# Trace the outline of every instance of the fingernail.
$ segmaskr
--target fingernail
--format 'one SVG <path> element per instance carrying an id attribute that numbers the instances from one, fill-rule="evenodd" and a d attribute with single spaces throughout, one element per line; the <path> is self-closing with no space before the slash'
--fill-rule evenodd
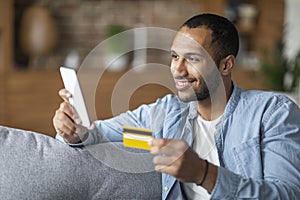
<path id="1" fill-rule="evenodd" d="M 67 96 L 65 97 L 69 97 L 67 98 L 71 97 L 71 94 L 67 92 L 65 95 Z"/>

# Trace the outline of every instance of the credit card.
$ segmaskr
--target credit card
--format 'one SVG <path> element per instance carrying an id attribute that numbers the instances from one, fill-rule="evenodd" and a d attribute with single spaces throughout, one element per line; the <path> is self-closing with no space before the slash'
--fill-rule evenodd
<path id="1" fill-rule="evenodd" d="M 123 126 L 123 142 L 124 146 L 134 148 L 142 149 L 146 150 L 150 150 L 151 148 L 151 146 L 149 144 L 149 140 L 153 139 L 152 132 L 150 129 L 140 128 L 135 127 Z"/>

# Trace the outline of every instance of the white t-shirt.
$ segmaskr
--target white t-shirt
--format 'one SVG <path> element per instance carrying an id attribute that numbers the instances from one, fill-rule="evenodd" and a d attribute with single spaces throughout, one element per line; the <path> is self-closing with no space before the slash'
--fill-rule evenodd
<path id="1" fill-rule="evenodd" d="M 215 143 L 214 134 L 216 130 L 216 124 L 220 121 L 221 117 L 221 116 L 215 120 L 209 121 L 204 120 L 199 114 L 195 121 L 194 126 L 194 138 L 192 147 L 197 154 L 203 159 L 205 159 L 209 162 L 215 165 L 219 166 L 219 162 L 217 149 Z M 210 195 L 204 187 L 198 186 L 194 183 L 183 183 L 182 185 L 186 195 L 188 199 L 195 200 L 210 199 Z"/>

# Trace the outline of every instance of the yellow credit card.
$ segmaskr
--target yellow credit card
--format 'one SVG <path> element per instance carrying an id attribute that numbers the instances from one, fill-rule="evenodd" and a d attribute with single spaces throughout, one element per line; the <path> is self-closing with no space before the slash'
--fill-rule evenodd
<path id="1" fill-rule="evenodd" d="M 150 150 L 151 148 L 149 144 L 149 140 L 153 139 L 152 132 L 150 129 L 139 128 L 135 127 L 123 126 L 123 142 L 124 146 L 129 147 L 147 150 Z"/>

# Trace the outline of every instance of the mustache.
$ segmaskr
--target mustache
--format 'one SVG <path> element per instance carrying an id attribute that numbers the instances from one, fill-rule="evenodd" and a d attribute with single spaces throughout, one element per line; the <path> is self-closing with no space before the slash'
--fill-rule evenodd
<path id="1" fill-rule="evenodd" d="M 190 77 L 180 76 L 174 76 L 174 79 L 177 80 L 182 80 L 193 81 L 198 80 L 194 77 Z"/>

